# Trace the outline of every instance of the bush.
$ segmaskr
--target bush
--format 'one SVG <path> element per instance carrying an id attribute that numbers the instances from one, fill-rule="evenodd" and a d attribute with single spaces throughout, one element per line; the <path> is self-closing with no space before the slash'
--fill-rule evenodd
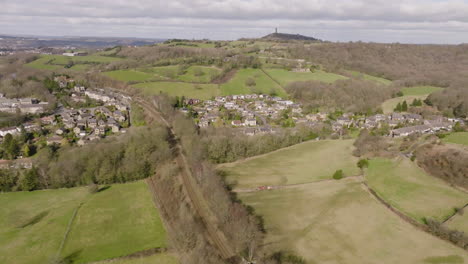
<path id="1" fill-rule="evenodd" d="M 357 166 L 361 169 L 368 168 L 369 164 L 368 160 L 366 159 L 360 159 L 357 164 Z"/>
<path id="2" fill-rule="evenodd" d="M 257 85 L 256 84 L 255 80 L 252 78 L 248 78 L 245 82 L 246 85 L 250 87 L 253 86 Z"/>
<path id="3" fill-rule="evenodd" d="M 98 185 L 93 183 L 94 184 L 89 185 L 88 189 L 89 193 L 93 194 L 98 192 L 99 191 L 99 187 Z"/>
<path id="4" fill-rule="evenodd" d="M 344 176 L 343 171 L 341 170 L 337 170 L 333 175 L 333 179 L 338 180 L 342 179 Z"/>

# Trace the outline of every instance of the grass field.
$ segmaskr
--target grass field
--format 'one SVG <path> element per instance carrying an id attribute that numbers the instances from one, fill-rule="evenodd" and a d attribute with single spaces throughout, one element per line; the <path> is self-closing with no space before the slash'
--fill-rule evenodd
<path id="1" fill-rule="evenodd" d="M 166 246 L 165 232 L 160 219 L 154 206 L 147 187 L 144 181 L 113 186 L 103 191 L 95 194 L 90 194 L 87 188 L 77 188 L 26 192 L 6 193 L 0 194 L 0 202 L 2 206 L 0 210 L 0 263 L 50 263 L 58 257 L 59 249 L 71 219 L 81 202 L 81 208 L 77 212 L 60 256 L 76 263 L 81 263 L 106 259 L 125 255 L 150 248 Z"/>
<path id="2" fill-rule="evenodd" d="M 415 228 L 402 220 L 378 202 L 357 183 L 345 179 L 340 181 L 328 181 L 292 187 L 294 188 L 240 194 L 240 199 L 247 204 L 253 206 L 257 214 L 263 217 L 267 233 L 265 245 L 272 250 L 287 249 L 305 258 L 307 263 L 334 264 L 338 263 L 355 264 L 382 264 L 405 263 L 419 264 L 434 263 L 466 263 L 468 256 L 467 252 L 459 248 Z"/>
<path id="3" fill-rule="evenodd" d="M 94 263 L 97 264 L 152 264 L 150 263 L 157 264 L 177 264 L 179 263 L 175 257 L 169 254 L 165 253 L 160 253 L 162 254 L 158 254 L 150 256 L 138 258 L 127 259 L 121 260 L 105 261 Z"/>
<path id="4" fill-rule="evenodd" d="M 343 169 L 346 176 L 358 175 L 360 173 L 356 165 L 357 159 L 351 155 L 353 148 L 353 140 L 325 140 L 323 141 L 310 141 L 271 153 L 250 159 L 244 162 L 225 164 L 221 166 L 222 170 L 226 171 L 228 175 L 227 179 L 229 183 L 237 183 L 236 187 L 242 188 L 251 187 L 256 187 L 264 185 L 281 185 L 311 182 L 323 179 L 331 179 L 334 172 L 339 169 Z"/>
<path id="5" fill-rule="evenodd" d="M 392 83 L 393 82 L 387 79 L 370 75 L 355 71 L 347 71 L 355 77 L 361 78 L 365 80 L 368 80 L 373 81 L 379 84 L 388 85 Z"/>
<path id="6" fill-rule="evenodd" d="M 447 222 L 444 225 L 451 229 L 452 229 L 464 232 L 466 234 L 468 234 L 468 208 L 465 208 L 463 214 L 461 215 L 458 214 L 451 219 Z"/>
<path id="7" fill-rule="evenodd" d="M 384 114 L 392 113 L 397 105 L 399 103 L 403 103 L 403 101 L 406 101 L 409 106 L 413 101 L 414 99 L 418 99 L 423 100 L 427 98 L 427 95 L 422 95 L 416 96 L 412 95 L 409 95 L 405 96 L 397 97 L 389 99 L 382 103 L 382 109 Z"/>
<path id="8" fill-rule="evenodd" d="M 421 222 L 424 217 L 435 219 L 439 221 L 444 220 L 453 213 L 455 207 L 459 208 L 464 206 L 468 201 L 468 195 L 451 187 L 440 179 L 431 176 L 426 173 L 414 163 L 407 159 L 394 160 L 382 159 L 375 159 L 370 161 L 370 164 L 366 174 L 366 177 L 369 184 L 381 197 L 392 205 L 413 218 Z"/>
<path id="9" fill-rule="evenodd" d="M 196 66 L 192 66 L 187 69 L 186 73 L 177 77 L 178 80 L 186 82 L 190 82 L 207 83 L 211 82 L 213 79 L 221 73 L 221 70 L 217 68 L 213 67 Z M 197 77 L 197 70 L 199 75 Z"/>
<path id="10" fill-rule="evenodd" d="M 175 65 L 168 66 L 144 68 L 127 70 L 117 70 L 104 73 L 105 75 L 118 80 L 128 82 L 140 82 L 163 81 L 176 81 L 192 83 L 210 83 L 214 78 L 220 74 L 221 70 L 215 67 L 193 66 L 188 67 L 184 74 L 178 74 L 179 66 Z"/>
<path id="11" fill-rule="evenodd" d="M 428 95 L 434 92 L 442 90 L 443 89 L 439 87 L 429 86 L 417 86 L 413 87 L 408 87 L 402 88 L 403 95 L 406 96 L 419 96 Z"/>
<path id="12" fill-rule="evenodd" d="M 394 108 L 396 107 L 398 103 L 403 103 L 403 101 L 406 101 L 409 106 L 412 103 L 414 99 L 418 99 L 422 100 L 426 99 L 428 95 L 434 92 L 441 90 L 442 88 L 430 86 L 416 86 L 414 87 L 407 87 L 402 89 L 403 96 L 390 99 L 383 102 L 382 107 L 383 111 L 385 114 L 393 112 Z"/>
<path id="13" fill-rule="evenodd" d="M 467 145 L 468 147 L 468 132 L 455 132 L 457 133 L 452 133 L 449 135 L 448 135 L 441 140 L 446 143 L 452 143 L 456 144 Z"/>
<path id="14" fill-rule="evenodd" d="M 121 60 L 120 58 L 108 57 L 96 55 L 80 56 L 74 56 L 72 57 L 60 55 L 41 55 L 40 58 L 34 61 L 27 64 L 28 66 L 39 69 L 55 70 L 65 68 L 63 67 L 71 62 L 76 64 L 71 68 L 77 70 L 84 70 L 88 67 L 81 66 L 77 66 L 80 65 L 93 64 L 108 63 L 116 61 Z"/>
<path id="15" fill-rule="evenodd" d="M 131 82 L 143 82 L 149 80 L 153 78 L 153 75 L 148 73 L 135 70 L 118 70 L 114 71 L 106 72 L 104 74 L 109 77 L 120 81 Z"/>
<path id="16" fill-rule="evenodd" d="M 74 263 L 83 263 L 127 255 L 142 250 L 159 247 L 166 247 L 166 235 L 161 221 L 155 209 L 147 186 L 142 180 L 138 182 L 116 185 L 112 185 L 109 189 L 90 196 L 85 203 L 80 209 L 73 225 L 63 252 L 63 256 L 68 256 L 75 253 L 76 255 Z"/>
<path id="17" fill-rule="evenodd" d="M 63 189 L 28 192 L 0 193 L 0 204 L 2 205 L 0 209 L 0 263 L 15 263 L 20 264 L 25 263 L 48 263 L 56 257 L 61 242 L 73 212 L 80 202 L 84 200 L 88 194 L 87 188 L 74 188 L 72 189 Z"/>
<path id="18" fill-rule="evenodd" d="M 196 84 L 180 82 L 150 82 L 146 83 L 141 83 L 133 85 L 135 87 L 143 90 L 147 94 L 153 94 L 166 93 L 171 96 L 185 96 L 186 98 L 209 99 L 215 96 L 219 95 L 219 90 L 217 84 Z"/>
<path id="19" fill-rule="evenodd" d="M 332 83 L 338 80 L 348 79 L 347 77 L 340 75 L 323 71 L 318 70 L 314 72 L 304 72 L 306 73 L 289 71 L 282 69 L 264 69 L 274 79 L 278 81 L 282 86 L 286 86 L 290 83 L 298 81 L 308 81 L 313 80 L 328 83 Z"/>
<path id="20" fill-rule="evenodd" d="M 281 97 L 287 97 L 286 93 L 281 86 L 271 79 L 264 73 L 259 69 L 242 69 L 237 72 L 233 78 L 226 83 L 221 85 L 221 91 L 222 95 L 228 95 L 247 94 L 256 93 L 271 94 L 275 93 Z M 246 80 L 250 78 L 255 81 L 255 85 L 250 87 L 246 84 Z"/>

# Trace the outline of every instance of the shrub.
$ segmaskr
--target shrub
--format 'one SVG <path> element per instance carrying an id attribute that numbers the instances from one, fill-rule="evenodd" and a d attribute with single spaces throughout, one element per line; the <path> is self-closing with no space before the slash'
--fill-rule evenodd
<path id="1" fill-rule="evenodd" d="M 342 179 L 344 176 L 343 171 L 341 170 L 337 170 L 333 175 L 333 179 L 338 180 Z"/>
<path id="2" fill-rule="evenodd" d="M 245 82 L 246 85 L 250 87 L 253 86 L 257 85 L 256 84 L 255 80 L 252 78 L 248 78 Z"/>
<path id="3" fill-rule="evenodd" d="M 98 192 L 99 191 L 99 187 L 98 185 L 93 183 L 94 184 L 89 185 L 88 189 L 89 193 L 93 194 Z"/>
<path id="4" fill-rule="evenodd" d="M 360 159 L 357 164 L 357 166 L 361 169 L 367 168 L 369 165 L 369 163 L 367 159 Z"/>

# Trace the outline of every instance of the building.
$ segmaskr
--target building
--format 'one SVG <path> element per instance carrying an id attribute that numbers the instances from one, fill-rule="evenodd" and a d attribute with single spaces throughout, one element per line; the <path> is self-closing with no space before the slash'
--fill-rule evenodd
<path id="1" fill-rule="evenodd" d="M 245 125 L 248 126 L 256 126 L 257 124 L 256 119 L 252 118 L 247 118 L 245 121 Z"/>

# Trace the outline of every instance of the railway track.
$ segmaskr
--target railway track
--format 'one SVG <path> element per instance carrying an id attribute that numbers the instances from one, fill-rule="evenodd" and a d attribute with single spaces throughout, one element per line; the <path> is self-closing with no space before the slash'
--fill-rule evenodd
<path id="1" fill-rule="evenodd" d="M 134 99 L 154 118 L 159 121 L 168 128 L 169 135 L 173 140 L 174 144 L 173 146 L 176 151 L 177 156 L 176 161 L 179 166 L 182 170 L 179 174 L 186 193 L 189 198 L 191 204 L 195 210 L 195 212 L 200 218 L 206 229 L 207 239 L 219 250 L 219 254 L 225 259 L 232 259 L 237 256 L 231 247 L 223 232 L 219 229 L 219 222 L 217 218 L 210 208 L 208 204 L 194 179 L 186 157 L 184 153 L 183 148 L 178 140 L 174 131 L 169 123 L 159 112 L 155 101 L 153 100 L 150 104 L 146 100 L 139 98 Z"/>

